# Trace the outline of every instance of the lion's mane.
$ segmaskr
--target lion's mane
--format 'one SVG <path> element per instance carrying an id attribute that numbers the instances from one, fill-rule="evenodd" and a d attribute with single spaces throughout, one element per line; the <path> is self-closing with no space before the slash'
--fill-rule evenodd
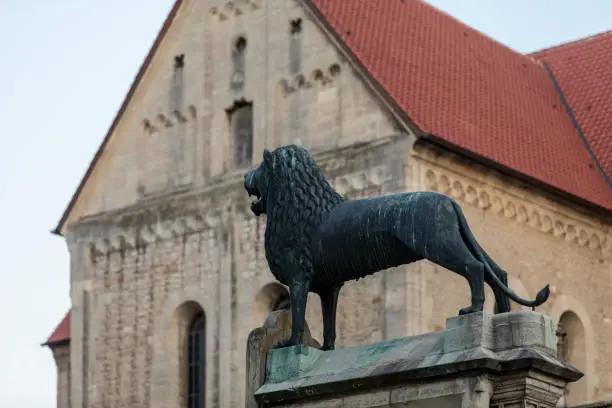
<path id="1" fill-rule="evenodd" d="M 310 247 L 310 236 L 315 229 L 337 205 L 344 201 L 343 197 L 333 189 L 326 179 L 321 169 L 310 155 L 304 148 L 294 145 L 287 145 L 276 149 L 271 152 L 273 156 L 273 165 L 268 167 L 266 176 L 270 183 L 268 187 L 270 191 L 268 196 L 266 238 L 269 253 L 273 258 L 282 255 L 276 251 L 286 251 L 290 247 L 299 251 L 303 261 L 312 262 L 312 257 Z"/>

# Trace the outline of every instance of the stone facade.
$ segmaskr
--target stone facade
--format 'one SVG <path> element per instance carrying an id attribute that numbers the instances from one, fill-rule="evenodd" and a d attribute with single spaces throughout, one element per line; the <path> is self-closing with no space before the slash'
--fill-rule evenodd
<path id="1" fill-rule="evenodd" d="M 612 335 L 611 313 L 606 300 L 612 296 L 610 220 L 427 145 L 418 143 L 406 124 L 399 122 L 314 19 L 297 0 L 196 1 L 185 0 L 180 8 L 71 212 L 63 232 L 71 255 L 71 325 L 70 370 L 59 368 L 61 379 L 72 373 L 69 391 L 61 391 L 61 407 L 180 407 L 186 398 L 184 357 L 187 325 L 200 311 L 206 316 L 206 407 L 240 407 L 245 399 L 244 390 L 246 340 L 251 329 L 259 327 L 284 289 L 274 283 L 263 254 L 264 222 L 251 215 L 242 185 L 243 171 L 259 161 L 263 148 L 293 142 L 309 147 L 338 191 L 352 198 L 415 190 L 434 190 L 449 194 L 461 203 L 477 238 L 496 261 L 508 270 L 510 285 L 519 295 L 533 297 L 539 288 L 550 282 L 552 297 L 542 309 L 557 321 L 564 320 L 566 358 L 586 374 L 584 378 L 571 386 L 568 402 L 594 401 L 612 396 L 612 352 L 605 346 Z M 341 293 L 338 321 L 338 347 L 354 346 L 443 328 L 444 320 L 469 302 L 467 284 L 460 277 L 426 262 L 390 270 L 347 285 Z M 312 297 L 308 305 L 308 321 L 314 337 L 322 340 L 319 299 Z M 490 289 L 486 309 L 492 311 Z"/>

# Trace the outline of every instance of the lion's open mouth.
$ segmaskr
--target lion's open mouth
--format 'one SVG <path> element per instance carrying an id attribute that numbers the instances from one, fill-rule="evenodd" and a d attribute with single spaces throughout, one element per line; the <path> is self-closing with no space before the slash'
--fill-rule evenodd
<path id="1" fill-rule="evenodd" d="M 255 193 L 251 194 L 250 192 L 249 197 L 253 197 L 256 198 L 252 201 L 252 205 L 255 205 L 261 202 L 261 197 L 259 193 Z"/>
<path id="2" fill-rule="evenodd" d="M 247 189 L 247 190 L 249 197 L 253 197 L 256 198 L 252 201 L 251 205 L 251 209 L 254 214 L 258 216 L 264 212 L 263 203 L 263 201 L 260 192 L 256 189 Z"/>
<path id="3" fill-rule="evenodd" d="M 249 196 L 250 197 L 255 197 L 256 199 L 253 203 L 253 204 L 256 202 L 261 201 L 261 195 L 258 189 L 254 188 L 251 188 L 247 187 L 246 189 Z"/>

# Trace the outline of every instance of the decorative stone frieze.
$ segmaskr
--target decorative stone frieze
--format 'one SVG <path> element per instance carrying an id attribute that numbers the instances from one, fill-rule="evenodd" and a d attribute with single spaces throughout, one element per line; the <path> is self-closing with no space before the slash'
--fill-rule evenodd
<path id="1" fill-rule="evenodd" d="M 283 91 L 283 95 L 286 97 L 302 89 L 309 89 L 326 87 L 334 85 L 342 72 L 341 66 L 339 62 L 330 64 L 327 68 L 318 68 L 314 69 L 308 74 L 301 73 L 289 78 L 284 78 L 279 81 L 279 85 Z"/>
<path id="2" fill-rule="evenodd" d="M 131 207 L 91 216 L 69 225 L 71 239 L 83 239 L 88 243 L 91 254 L 94 258 L 103 254 L 124 251 L 144 245 L 177 238 L 206 230 L 214 230 L 230 222 L 231 212 L 248 212 L 250 200 L 243 190 L 243 172 L 228 173 L 215 185 L 201 189 L 193 189 L 145 198 Z M 335 151 L 326 151 L 315 154 L 315 158 L 339 193 L 351 196 L 364 191 L 380 191 L 382 187 L 392 176 L 387 164 L 380 164 L 367 168 L 363 168 L 363 153 L 391 143 L 393 137 L 384 140 Z"/>
<path id="3" fill-rule="evenodd" d="M 592 223 L 571 215 L 558 207 L 548 206 L 542 203 L 529 199 L 528 194 L 515 194 L 511 189 L 499 187 L 483 177 L 470 177 L 471 173 L 475 173 L 477 166 L 471 166 L 471 171 L 452 170 L 445 161 L 454 160 L 456 165 L 466 166 L 468 163 L 449 154 L 443 154 L 439 152 L 430 152 L 425 149 L 419 149 L 414 152 L 416 157 L 424 161 L 423 180 L 424 189 L 435 191 L 446 194 L 460 202 L 474 206 L 486 211 L 491 211 L 501 216 L 530 227 L 541 232 L 573 243 L 600 253 L 610 250 L 610 241 L 608 232 Z"/>
<path id="4" fill-rule="evenodd" d="M 238 0 L 234 1 L 228 1 L 221 7 L 214 7 L 209 10 L 209 15 L 215 20 L 219 22 L 226 22 L 231 19 L 252 11 L 259 10 L 262 6 L 262 0 Z"/>
<path id="5" fill-rule="evenodd" d="M 389 178 L 387 166 L 381 165 L 337 177 L 330 182 L 338 192 L 343 195 L 349 194 L 360 191 L 367 190 L 373 187 L 377 188 L 383 185 Z"/>

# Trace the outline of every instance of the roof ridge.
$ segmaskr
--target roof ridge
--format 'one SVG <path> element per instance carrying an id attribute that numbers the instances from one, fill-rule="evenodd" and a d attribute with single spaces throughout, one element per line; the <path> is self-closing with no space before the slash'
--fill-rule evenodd
<path id="1" fill-rule="evenodd" d="M 426 0 L 415 0 L 424 4 L 439 13 L 445 16 L 454 21 L 463 27 L 489 40 L 494 43 L 501 48 L 503 48 L 518 56 L 525 58 L 526 57 L 534 62 L 533 58 L 529 58 L 529 55 L 520 52 L 516 50 L 502 42 L 498 40 L 478 29 L 469 25 L 465 22 L 454 16 L 437 7 L 430 3 Z"/>
<path id="2" fill-rule="evenodd" d="M 597 39 L 604 36 L 612 34 L 612 29 L 604 31 L 598 33 L 592 34 L 588 36 L 579 38 L 569 41 L 550 46 L 548 47 L 525 54 L 525 55 L 534 56 L 534 57 L 552 51 L 570 46 L 576 45 L 576 44 Z"/>
<path id="3" fill-rule="evenodd" d="M 551 68 L 544 60 L 542 64 L 548 73 L 551 80 L 552 81 L 557 92 L 566 111 L 570 118 L 572 123 L 585 147 L 589 155 L 592 159 L 598 171 L 606 182 L 606 184 L 612 188 L 612 182 L 602 166 L 597 156 L 594 152 L 591 145 L 585 135 L 576 117 L 572 108 Z"/>

